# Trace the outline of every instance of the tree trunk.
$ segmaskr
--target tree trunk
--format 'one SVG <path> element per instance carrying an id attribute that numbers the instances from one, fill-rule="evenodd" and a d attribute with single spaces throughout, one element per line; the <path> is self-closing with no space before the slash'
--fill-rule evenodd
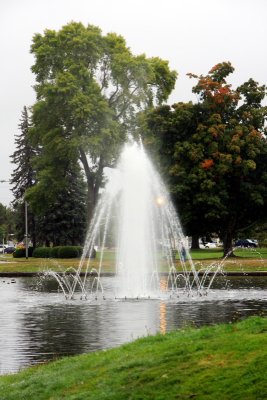
<path id="1" fill-rule="evenodd" d="M 99 159 L 98 168 L 96 172 L 91 171 L 86 155 L 83 149 L 79 148 L 80 155 L 80 159 L 83 165 L 85 174 L 86 176 L 87 183 L 88 199 L 88 209 L 87 212 L 89 224 L 93 216 L 94 210 L 95 207 L 97 202 L 99 191 L 102 182 L 103 174 L 103 170 L 104 168 L 101 156 Z"/>
<path id="2" fill-rule="evenodd" d="M 234 218 L 232 218 L 229 222 L 227 227 L 224 233 L 223 238 L 224 253 L 224 257 L 229 256 L 227 257 L 232 257 L 234 256 L 233 251 L 233 238 L 235 230 L 236 224 L 236 219 Z"/>
<path id="3" fill-rule="evenodd" d="M 199 246 L 199 236 L 197 235 L 192 235 L 192 238 L 191 249 L 197 249 L 201 248 Z"/>

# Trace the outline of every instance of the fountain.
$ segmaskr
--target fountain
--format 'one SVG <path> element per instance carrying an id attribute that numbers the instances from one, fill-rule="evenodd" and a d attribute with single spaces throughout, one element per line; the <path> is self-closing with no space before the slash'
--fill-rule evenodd
<path id="1" fill-rule="evenodd" d="M 187 248 L 187 243 L 177 214 L 164 184 L 148 157 L 141 143 L 131 142 L 125 144 L 116 169 L 113 170 L 106 186 L 101 195 L 88 231 L 81 260 L 77 272 L 69 271 L 61 275 L 48 270 L 47 275 L 53 275 L 57 280 L 66 297 L 73 298 L 75 293 L 80 292 L 80 297 L 86 299 L 90 297 L 97 299 L 99 296 L 105 298 L 102 282 L 102 269 L 107 237 L 112 227 L 116 251 L 116 278 L 113 292 L 114 298 L 129 299 L 145 299 L 158 298 L 162 296 L 178 296 L 182 292 L 189 296 L 206 294 L 217 272 L 221 270 L 221 266 L 212 266 L 207 270 L 198 274 Z M 99 263 L 98 268 L 91 268 L 91 258 L 97 243 L 99 248 Z M 163 272 L 167 275 L 167 284 L 163 292 L 160 278 Z M 174 259 L 177 254 L 180 260 L 181 271 L 177 273 Z M 215 272 L 210 279 L 209 272 L 216 268 Z M 88 288 L 88 277 L 92 277 L 90 283 Z"/>
<path id="2" fill-rule="evenodd" d="M 0 373 L 14 372 L 26 366 L 67 355 L 84 353 L 116 346 L 147 334 L 162 333 L 191 324 L 198 326 L 223 322 L 230 322 L 252 315 L 267 315 L 266 278 L 247 276 L 216 276 L 223 271 L 224 259 L 202 270 L 196 269 L 186 248 L 187 244 L 179 220 L 164 184 L 140 144 L 130 143 L 124 147 L 116 169 L 112 169 L 110 179 L 101 195 L 88 231 L 78 270 L 70 268 L 63 273 L 55 273 L 57 260 L 48 261 L 54 265 L 43 275 L 34 278 L 18 277 L 14 285 L 8 280 L 0 282 L 0 301 L 5 312 L 0 315 L 0 338 L 5 344 L 0 350 Z M 116 256 L 116 272 L 108 275 L 105 263 L 110 251 L 106 253 L 107 244 L 114 247 Z M 91 260 L 96 246 L 98 252 L 96 260 Z M 63 292 L 68 301 L 64 301 Z"/>

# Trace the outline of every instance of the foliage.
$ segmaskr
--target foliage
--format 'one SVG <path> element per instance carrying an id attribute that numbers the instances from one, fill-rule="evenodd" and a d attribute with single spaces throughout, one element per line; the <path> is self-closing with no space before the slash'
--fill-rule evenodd
<path id="1" fill-rule="evenodd" d="M 266 88 L 251 79 L 235 90 L 225 81 L 228 74 L 234 71 L 230 63 L 221 63 L 212 68 L 208 75 L 204 76 L 189 75 L 199 80 L 193 90 L 199 97 L 198 104 L 186 103 L 175 104 L 172 108 L 165 106 L 158 108 L 148 114 L 146 120 L 147 130 L 146 145 L 158 150 L 163 164 L 162 170 L 166 176 L 188 234 L 197 234 L 201 236 L 215 232 L 224 240 L 224 253 L 231 251 L 233 236 L 242 228 L 266 216 L 267 192 L 267 175 L 266 171 L 267 149 L 265 121 L 267 116 L 267 109 L 261 103 L 265 96 Z"/>
<path id="2" fill-rule="evenodd" d="M 15 211 L 16 223 L 16 237 L 20 240 L 24 237 L 25 231 L 25 192 L 35 184 L 36 180 L 36 175 L 33 166 L 33 160 L 38 153 L 37 149 L 30 142 L 29 134 L 30 124 L 28 112 L 27 108 L 24 106 L 19 126 L 21 133 L 15 136 L 15 143 L 16 149 L 12 155 L 10 156 L 12 163 L 16 165 L 13 171 L 11 180 L 12 190 L 14 196 L 13 205 Z M 36 242 L 35 222 L 36 223 L 35 217 L 30 205 L 28 206 L 28 230 L 33 241 L 34 246 Z"/>
<path id="3" fill-rule="evenodd" d="M 49 247 L 38 247 L 34 249 L 33 254 L 32 256 L 36 258 L 50 258 L 51 254 L 51 248 Z"/>
<path id="4" fill-rule="evenodd" d="M 266 383 L 267 353 L 267 318 L 253 317 L 241 322 L 204 327 L 199 329 L 188 327 L 169 333 L 146 337 L 114 349 L 78 356 L 65 358 L 51 363 L 25 370 L 15 374 L 0 377 L 1 400 L 37 398 L 41 400 L 51 398 L 86 399 L 164 399 L 191 398 L 211 400 L 222 396 L 224 400 L 237 399 L 265 399 L 267 395 Z"/>
<path id="5" fill-rule="evenodd" d="M 26 257 L 26 249 L 24 248 L 16 248 L 14 252 L 13 253 L 13 257 L 15 258 L 19 258 Z M 28 250 L 28 257 L 32 257 L 33 255 L 34 248 L 33 247 L 29 247 Z"/>
<path id="6" fill-rule="evenodd" d="M 145 55 L 134 56 L 121 36 L 111 33 L 103 35 L 100 29 L 92 25 L 84 26 L 80 23 L 71 22 L 58 31 L 46 30 L 43 35 L 39 34 L 34 35 L 31 51 L 35 58 L 35 62 L 32 68 L 38 82 L 35 86 L 37 101 L 33 107 L 33 118 L 32 141 L 41 147 L 40 155 L 36 161 L 37 174 L 39 184 L 29 194 L 29 198 L 35 204 L 39 203 L 34 198 L 43 197 L 45 203 L 51 203 L 55 197 L 58 189 L 64 184 L 65 173 L 69 165 L 74 165 L 78 159 L 82 162 L 88 185 L 89 209 L 91 215 L 102 181 L 104 167 L 112 164 L 128 130 L 134 130 L 133 121 L 137 111 L 153 104 L 166 100 L 175 83 L 176 73 L 169 70 L 168 63 L 158 58 L 146 58 Z"/>
<path id="7" fill-rule="evenodd" d="M 260 247 L 267 247 L 267 222 L 264 218 L 246 227 L 238 232 L 238 238 L 242 239 L 251 238 L 258 240 L 259 246 Z"/>
<path id="8" fill-rule="evenodd" d="M 80 170 L 78 166 L 72 166 L 66 173 L 64 187 L 62 188 L 58 187 L 56 196 L 53 202 L 51 201 L 47 204 L 45 210 L 41 210 L 38 216 L 37 235 L 37 242 L 40 244 L 45 242 L 48 246 L 51 242 L 53 246 L 64 245 L 79 245 L 83 244 L 86 231 L 87 222 L 86 207 L 86 200 L 85 185 Z M 43 203 L 42 195 L 39 199 L 40 192 L 38 192 L 38 197 L 35 197 L 39 204 Z M 33 208 L 38 209 L 38 203 Z"/>
<path id="9" fill-rule="evenodd" d="M 4 238 L 5 243 L 9 240 L 13 238 L 14 237 L 11 238 L 10 234 L 14 234 L 15 230 L 15 214 L 14 210 L 0 203 L 0 241 L 2 242 Z"/>
<path id="10" fill-rule="evenodd" d="M 80 257 L 82 252 L 82 248 L 77 246 L 62 246 L 58 251 L 58 257 L 61 258 L 75 258 Z"/>
<path id="11" fill-rule="evenodd" d="M 50 246 L 49 251 L 49 257 L 54 258 L 59 258 L 59 249 L 62 247 L 60 246 L 55 246 L 51 248 Z M 41 251 L 39 254 L 39 250 L 40 248 L 35 248 L 36 252 L 34 253 L 34 257 L 38 258 L 42 258 L 42 250 Z M 42 249 L 44 248 L 41 248 L 41 250 Z"/>
<path id="12" fill-rule="evenodd" d="M 57 246 L 55 247 L 38 247 L 34 249 L 33 253 L 33 257 L 38 258 L 76 258 L 81 256 L 82 252 L 82 247 L 80 246 Z"/>
<path id="13" fill-rule="evenodd" d="M 37 243 L 47 243 L 51 242 L 55 244 L 79 244 L 83 242 L 86 228 L 86 208 L 85 185 L 78 165 L 71 166 L 70 161 L 66 167 L 65 176 L 60 186 L 54 181 L 55 187 L 53 187 L 53 180 L 49 179 L 44 189 L 48 193 L 53 190 L 55 195 L 52 202 L 49 196 L 45 197 L 41 194 L 44 192 L 36 189 L 40 186 L 44 184 L 44 180 L 38 181 L 36 175 L 36 160 L 39 160 L 41 150 L 38 143 L 33 143 L 30 139 L 30 132 L 31 126 L 29 119 L 27 108 L 24 106 L 20 125 L 21 133 L 15 138 L 16 150 L 11 157 L 12 161 L 16 166 L 12 175 L 13 193 L 15 197 L 13 204 L 15 209 L 16 223 L 16 231 L 18 239 L 23 239 L 25 231 L 25 197 L 26 189 L 30 193 L 37 191 L 38 196 L 34 197 L 35 201 L 27 201 L 28 227 L 29 236 L 35 248 Z"/>

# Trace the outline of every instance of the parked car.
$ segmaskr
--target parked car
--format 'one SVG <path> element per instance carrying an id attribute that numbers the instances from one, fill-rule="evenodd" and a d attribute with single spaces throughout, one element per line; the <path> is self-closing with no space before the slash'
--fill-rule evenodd
<path id="1" fill-rule="evenodd" d="M 205 249 L 211 248 L 215 248 L 217 247 L 215 242 L 203 242 L 201 239 L 199 242 L 199 247 L 202 249 L 207 248 Z"/>
<path id="2" fill-rule="evenodd" d="M 15 247 L 11 246 L 9 246 L 5 248 L 4 251 L 5 254 L 13 254 L 14 250 L 15 252 Z"/>
<path id="3" fill-rule="evenodd" d="M 0 253 L 4 253 L 4 250 L 9 246 L 1 244 L 0 244 Z"/>
<path id="4" fill-rule="evenodd" d="M 257 241 L 250 239 L 240 239 L 236 241 L 235 244 L 236 247 L 241 247 L 252 248 L 256 248 L 258 245 Z"/>

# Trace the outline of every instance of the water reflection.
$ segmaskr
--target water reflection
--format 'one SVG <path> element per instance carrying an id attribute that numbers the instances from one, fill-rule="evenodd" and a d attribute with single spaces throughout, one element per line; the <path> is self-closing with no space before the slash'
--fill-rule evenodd
<path id="1" fill-rule="evenodd" d="M 142 336 L 158 332 L 165 333 L 170 330 L 180 328 L 188 324 L 197 326 L 233 321 L 252 315 L 267 315 L 266 277 L 228 278 L 227 290 L 219 290 L 219 281 L 209 295 L 205 298 L 197 299 L 180 298 L 145 300 L 140 301 L 132 300 L 110 300 L 95 302 L 75 300 L 71 301 L 66 301 L 54 283 L 42 285 L 36 279 L 26 278 L 17 278 L 15 283 L 11 283 L 11 279 L 0 280 L 0 300 L 1 304 L 0 319 L 0 374 L 16 371 L 25 366 L 43 362 L 66 355 L 77 354 L 113 347 Z M 105 287 L 112 291 L 112 278 L 106 278 L 103 283 Z M 161 285 L 163 292 L 166 287 L 166 281 L 162 280 Z"/>

